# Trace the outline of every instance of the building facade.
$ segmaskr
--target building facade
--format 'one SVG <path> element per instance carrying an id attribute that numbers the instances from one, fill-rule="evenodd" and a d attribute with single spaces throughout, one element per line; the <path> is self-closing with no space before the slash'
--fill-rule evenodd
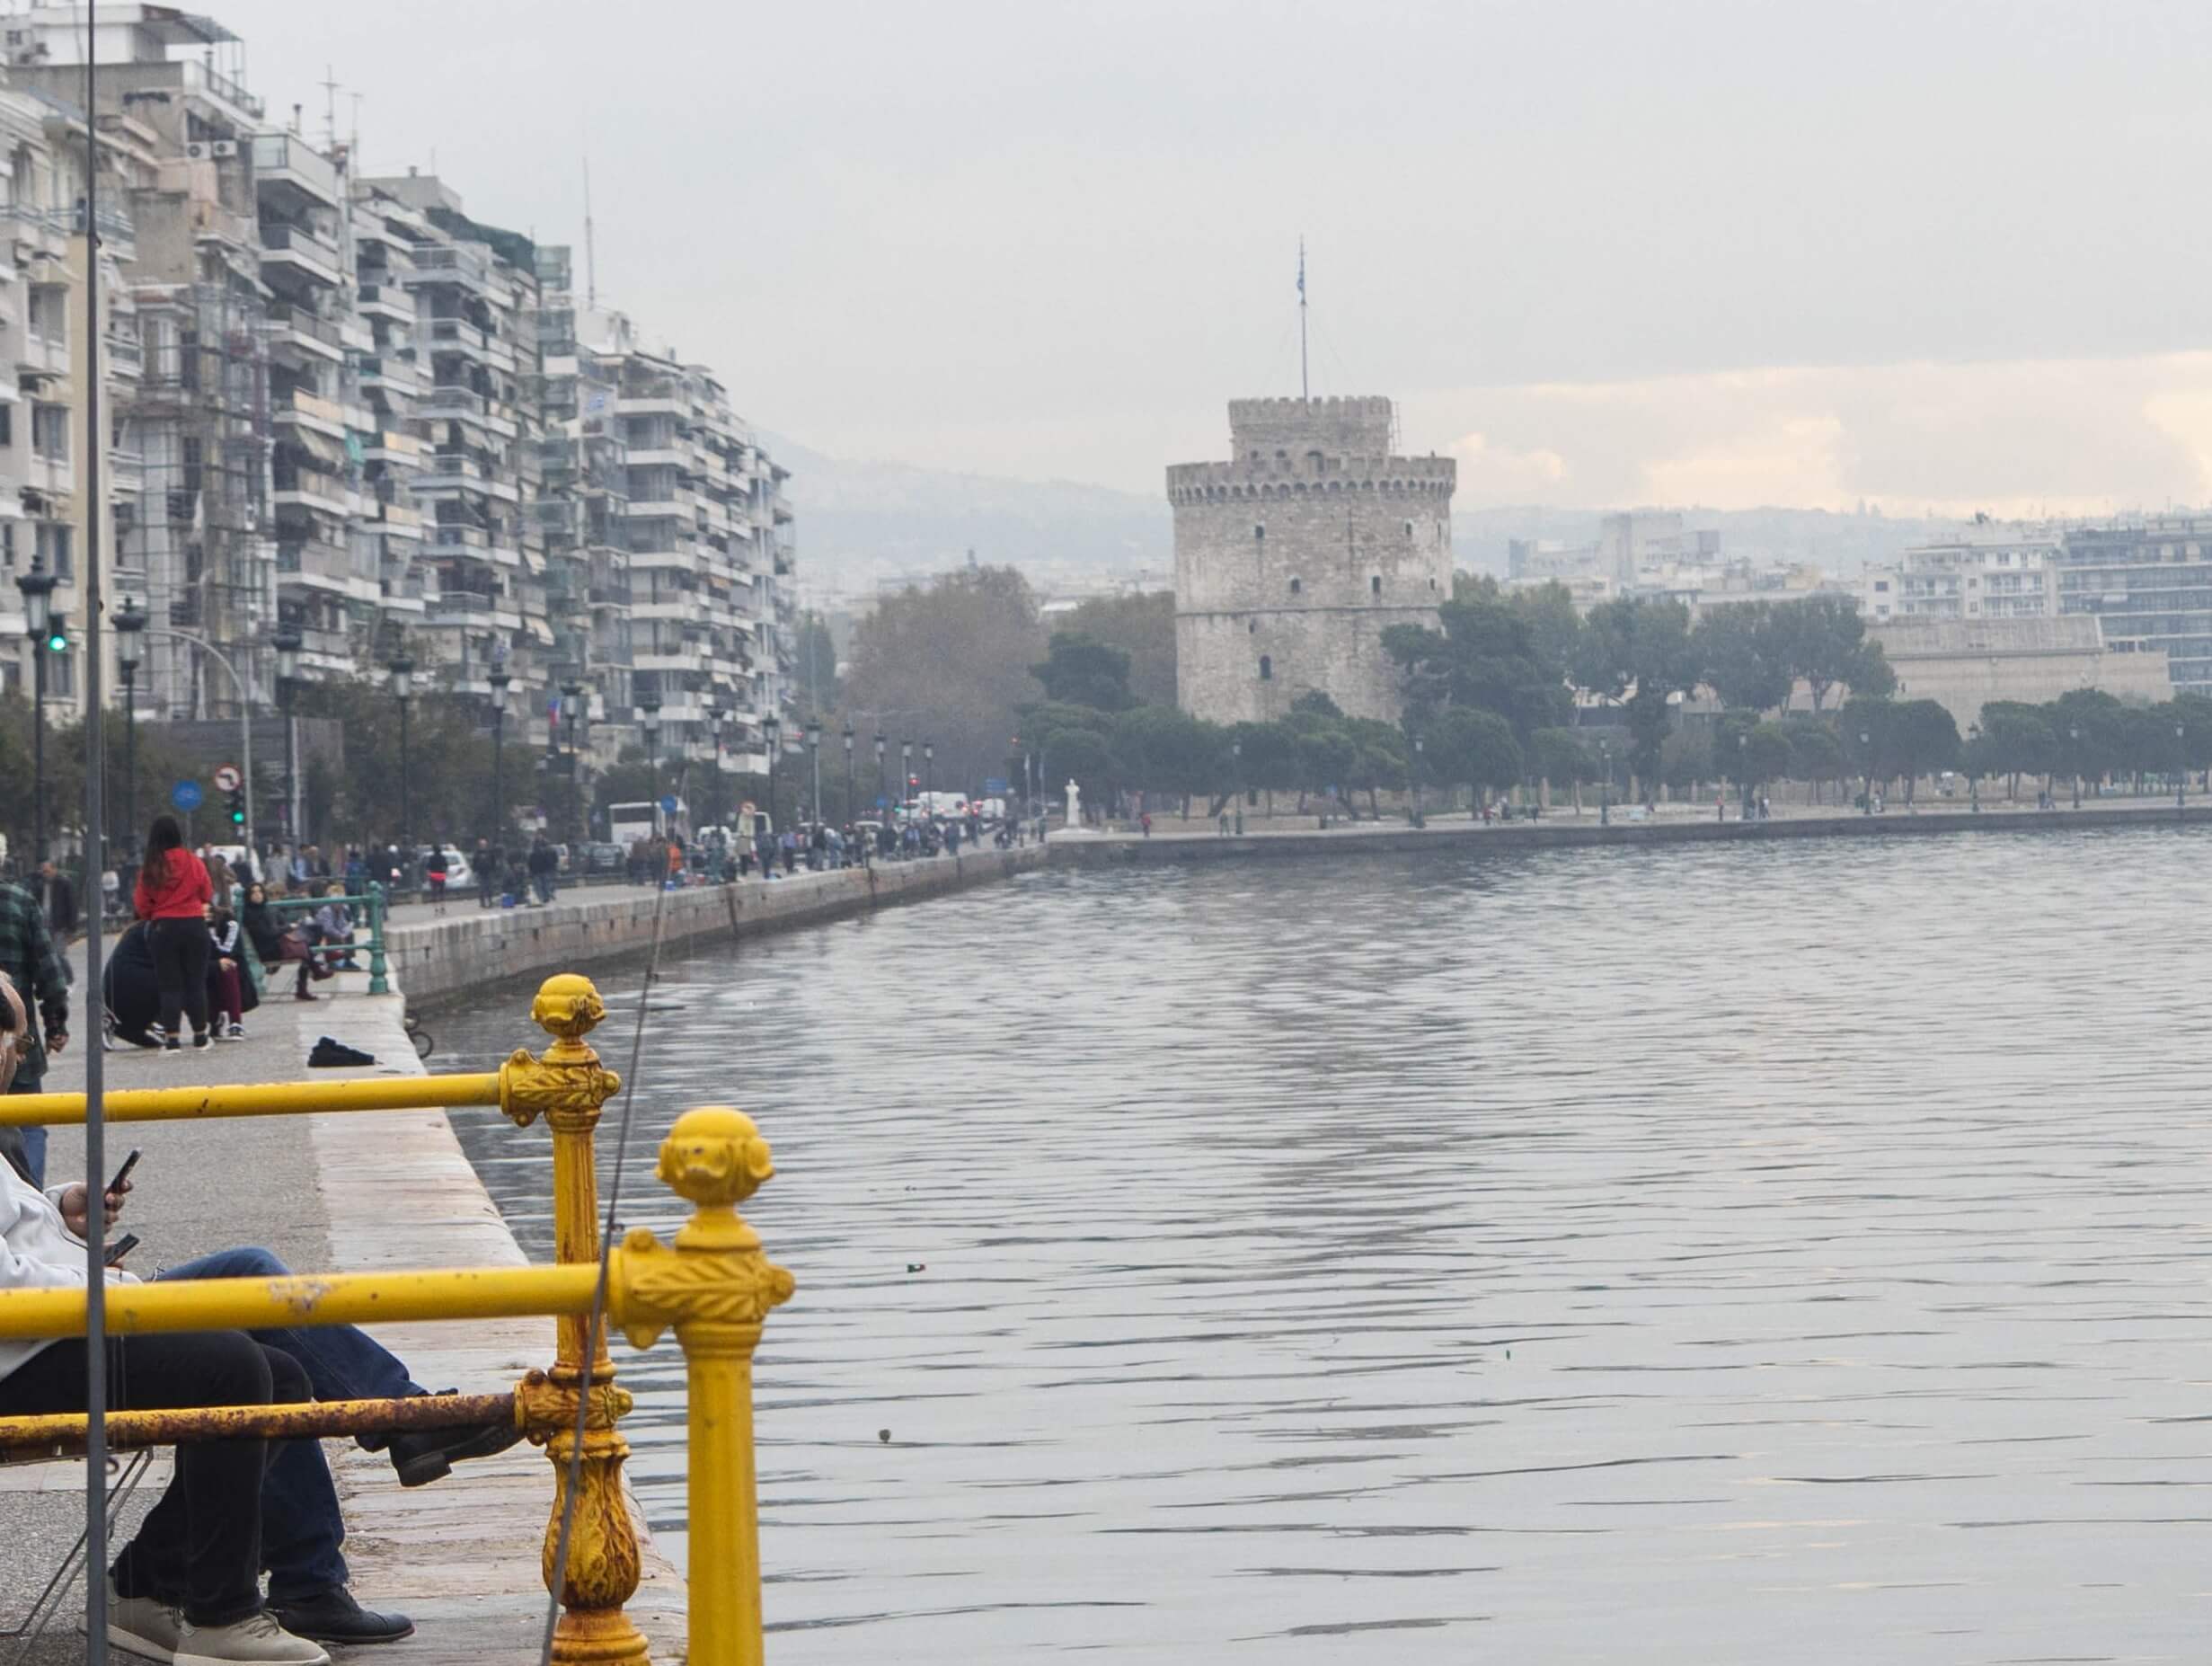
<path id="1" fill-rule="evenodd" d="M 1895 563 L 1867 566 L 1859 584 L 1861 612 L 1868 620 L 1956 620 L 2053 617 L 2058 614 L 2057 580 L 2052 567 L 2061 544 L 2057 534 L 2036 528 L 1977 528 L 1952 541 L 1910 547 Z"/>
<path id="2" fill-rule="evenodd" d="M 2089 616 L 2099 621 L 2109 642 L 2132 642 L 2163 655 L 2175 691 L 2212 696 L 2212 516 L 2172 516 L 2068 527 L 2055 555 L 2057 610 L 2063 616 Z"/>
<path id="3" fill-rule="evenodd" d="M 2001 700 L 2040 705 L 2075 690 L 2099 689 L 2129 704 L 2156 704 L 2172 694 L 2164 652 L 2132 641 L 2108 642 L 2094 617 L 1869 620 L 1866 640 L 1880 646 L 1898 678 L 1898 700 L 1933 699 L 1947 708 L 1962 735 L 1979 720 L 1983 705 Z"/>
<path id="4" fill-rule="evenodd" d="M 1306 691 L 1323 692 L 1349 714 L 1394 721 L 1400 711 L 1399 671 L 1381 644 L 1385 630 L 1399 623 L 1435 628 L 1452 586 L 1450 508 L 1456 474 L 1451 458 L 1393 456 L 1394 407 L 1387 397 L 1233 400 L 1230 461 L 1171 465 L 1166 476 L 1174 524 L 1178 698 L 1186 712 L 1217 722 L 1278 720 Z"/>

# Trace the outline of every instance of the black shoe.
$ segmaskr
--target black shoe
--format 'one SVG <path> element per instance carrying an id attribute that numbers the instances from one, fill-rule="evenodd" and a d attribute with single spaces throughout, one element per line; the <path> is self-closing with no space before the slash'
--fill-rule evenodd
<path id="1" fill-rule="evenodd" d="M 286 1630 L 296 1636 L 325 1644 L 366 1644 L 394 1642 L 413 1635 L 413 1623 L 404 1615 L 382 1613 L 363 1608 L 346 1587 L 338 1585 L 303 1600 L 269 1602 L 268 1610 Z"/>
<path id="2" fill-rule="evenodd" d="M 498 1422 L 449 1429 L 397 1432 L 389 1435 L 386 1447 L 402 1486 L 411 1488 L 431 1484 L 449 1474 L 455 1462 L 491 1456 L 508 1449 L 522 1440 L 525 1431 L 511 1423 Z"/>

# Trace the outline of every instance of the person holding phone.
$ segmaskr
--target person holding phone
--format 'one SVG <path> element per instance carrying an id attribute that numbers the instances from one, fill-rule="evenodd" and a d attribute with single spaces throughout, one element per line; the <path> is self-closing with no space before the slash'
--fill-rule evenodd
<path id="1" fill-rule="evenodd" d="M 365 1609 L 349 1591 L 340 1503 L 319 1440 L 237 1439 L 179 1444 L 173 1481 L 111 1567 L 111 1642 L 178 1666 L 327 1666 L 323 1643 L 363 1644 L 395 1641 L 414 1630 L 406 1616 Z M 111 1336 L 106 1343 L 109 1395 L 115 1409 L 261 1405 L 423 1396 L 399 1360 L 353 1326 Z M 84 1288 L 91 1195 L 82 1182 L 40 1192 L 14 1165 L 0 1166 L 0 1288 Z M 87 1347 L 82 1337 L 46 1341 L 0 1340 L 0 1415 L 82 1411 L 87 1396 Z M 448 1474 L 454 1463 L 505 1450 L 522 1437 L 510 1422 L 359 1437 L 362 1447 L 387 1453 L 403 1485 L 420 1485 Z M 164 1269 L 160 1280 L 286 1275 L 284 1263 L 266 1249 L 238 1247 Z M 12 981 L 0 975 L 0 1088 L 13 1077 L 29 1015 Z M 113 1226 L 133 1185 L 129 1161 L 103 1192 L 103 1218 Z M 111 1264 L 109 1281 L 133 1281 L 137 1275 Z"/>

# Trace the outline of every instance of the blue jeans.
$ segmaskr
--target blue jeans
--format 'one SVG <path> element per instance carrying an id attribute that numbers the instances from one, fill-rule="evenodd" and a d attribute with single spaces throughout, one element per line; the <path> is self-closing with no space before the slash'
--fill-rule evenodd
<path id="1" fill-rule="evenodd" d="M 341 1551 L 345 1529 L 334 1486 L 319 1440 L 303 1439 L 274 1443 L 262 1489 L 262 1555 L 272 1604 L 303 1599 L 349 1582 Z M 256 1342 L 290 1355 L 306 1371 L 315 1399 L 325 1401 L 416 1396 L 426 1392 L 411 1379 L 401 1361 L 364 1333 L 349 1325 L 258 1329 L 249 1333 Z M 281 1276 L 288 1271 L 279 1258 L 266 1249 L 241 1246 L 162 1270 L 158 1281 Z"/>
<path id="2" fill-rule="evenodd" d="M 31 1183 L 34 1188 L 43 1189 L 49 1132 L 44 1125 L 21 1127 L 13 1131 L 19 1136 Z M 16 1094 L 36 1094 L 43 1092 L 43 1076 L 31 1077 L 20 1073 L 8 1091 Z"/>

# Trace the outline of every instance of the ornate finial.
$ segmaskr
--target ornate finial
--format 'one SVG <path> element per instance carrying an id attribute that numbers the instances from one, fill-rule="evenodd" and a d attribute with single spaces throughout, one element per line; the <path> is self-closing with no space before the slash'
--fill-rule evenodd
<path id="1" fill-rule="evenodd" d="M 588 978 L 572 972 L 550 977 L 544 982 L 533 1004 L 531 1018 L 560 1044 L 575 1045 L 604 1019 L 606 1011 L 597 989 Z"/>
<path id="2" fill-rule="evenodd" d="M 657 1176 L 679 1195 L 706 1210 L 725 1210 L 750 1197 L 774 1173 L 769 1147 L 750 1118 L 730 1106 L 710 1106 L 693 1109 L 678 1118 L 660 1148 Z"/>

